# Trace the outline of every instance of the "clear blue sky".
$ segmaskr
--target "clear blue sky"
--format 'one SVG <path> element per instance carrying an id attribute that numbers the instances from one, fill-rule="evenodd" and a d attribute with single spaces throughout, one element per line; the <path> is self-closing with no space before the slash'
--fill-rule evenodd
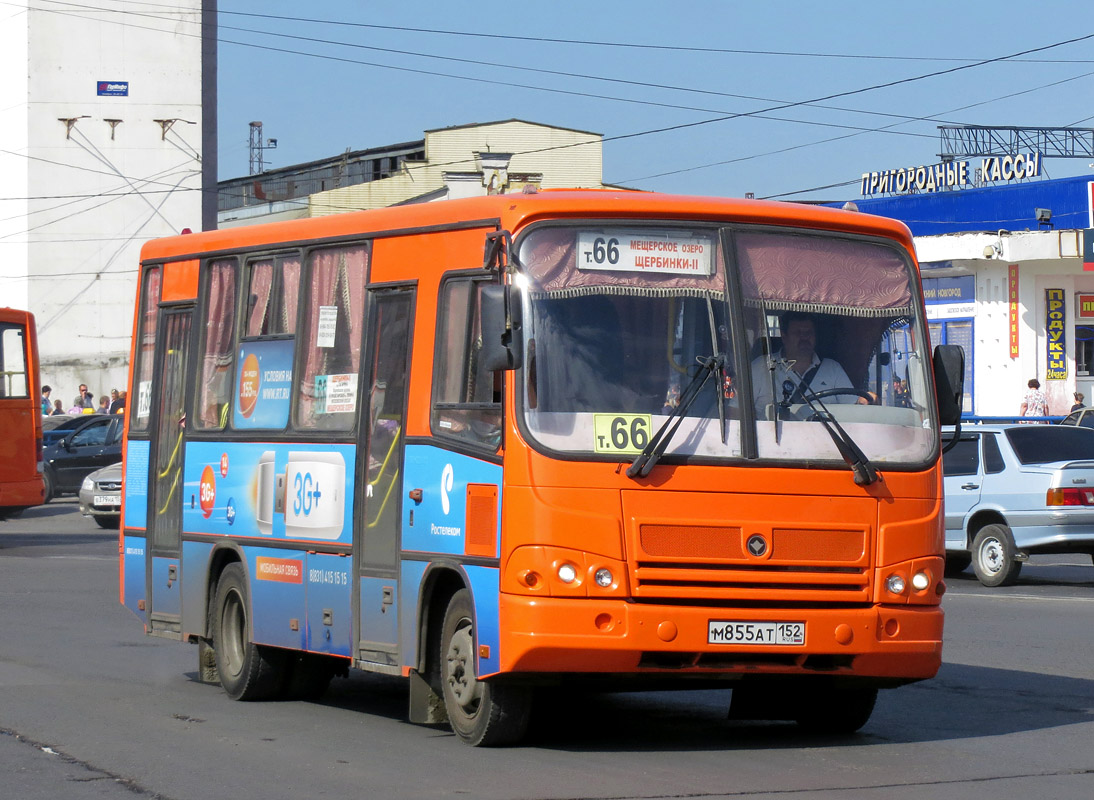
<path id="1" fill-rule="evenodd" d="M 1094 127 L 1094 38 L 980 66 L 969 65 L 1094 34 L 1094 11 L 1088 0 L 1062 0 L 1046 5 L 998 0 L 891 2 L 656 2 L 649 0 L 522 2 L 407 2 L 220 0 L 219 126 L 221 179 L 248 174 L 248 122 L 263 120 L 265 137 L 278 139 L 278 147 L 264 155 L 271 166 L 280 167 L 359 149 L 418 139 L 426 129 L 515 118 L 604 134 L 604 181 L 642 189 L 708 195 L 840 199 L 858 196 L 857 180 L 863 172 L 935 163 L 940 148 L 937 124 Z M 1049 177 L 1094 174 L 1088 159 L 1046 160 Z M 843 96 L 754 115 L 766 109 L 850 92 Z M 908 80 L 957 67 L 968 68 L 912 81 Z M 805 191 L 850 181 L 845 187 Z M 897 80 L 898 85 L 856 92 Z"/>

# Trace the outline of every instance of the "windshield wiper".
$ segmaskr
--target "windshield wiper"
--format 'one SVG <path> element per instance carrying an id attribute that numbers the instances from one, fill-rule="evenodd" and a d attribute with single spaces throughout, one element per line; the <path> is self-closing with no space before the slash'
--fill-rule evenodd
<path id="1" fill-rule="evenodd" d="M 663 454 L 673 436 L 683 420 L 684 415 L 694 403 L 707 381 L 716 369 L 720 371 L 725 365 L 725 354 L 717 353 L 709 357 L 697 359 L 701 365 L 700 370 L 682 391 L 678 405 L 671 411 L 664 423 L 633 462 L 626 472 L 628 477 L 646 477 Z M 675 424 L 669 428 L 675 419 Z"/>
<path id="2" fill-rule="evenodd" d="M 854 482 L 859 485 L 869 485 L 879 480 L 878 474 L 868 458 L 858 445 L 841 426 L 812 388 L 802 382 L 800 386 L 802 396 L 813 412 L 814 417 L 823 424 L 844 460 L 851 468 L 854 474 Z"/>

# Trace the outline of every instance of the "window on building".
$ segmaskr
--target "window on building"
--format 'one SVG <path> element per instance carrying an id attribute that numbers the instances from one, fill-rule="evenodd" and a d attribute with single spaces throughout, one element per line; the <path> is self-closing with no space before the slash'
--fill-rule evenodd
<path id="1" fill-rule="evenodd" d="M 1076 375 L 1081 376 L 1089 376 L 1094 366 L 1094 325 L 1075 325 L 1075 345 Z"/>

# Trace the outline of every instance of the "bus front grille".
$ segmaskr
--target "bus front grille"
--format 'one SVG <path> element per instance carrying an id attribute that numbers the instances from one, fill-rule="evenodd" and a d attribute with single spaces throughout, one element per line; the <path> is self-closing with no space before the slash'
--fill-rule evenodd
<path id="1" fill-rule="evenodd" d="M 766 550 L 758 555 L 748 551 L 748 535 L 739 527 L 701 526 L 639 525 L 631 578 L 635 599 L 675 599 L 714 603 L 735 602 L 752 604 L 865 603 L 870 600 L 869 538 L 865 529 L 813 530 L 801 528 L 769 528 L 762 537 Z"/>

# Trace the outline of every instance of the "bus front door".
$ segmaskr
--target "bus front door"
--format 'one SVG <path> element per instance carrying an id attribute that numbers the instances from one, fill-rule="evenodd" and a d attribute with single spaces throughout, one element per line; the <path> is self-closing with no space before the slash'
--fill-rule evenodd
<path id="1" fill-rule="evenodd" d="M 146 574 L 150 583 L 146 596 L 150 598 L 149 632 L 167 636 L 178 636 L 181 630 L 181 524 L 183 493 L 183 465 L 186 425 L 185 406 L 192 309 L 162 308 L 159 332 L 158 358 L 152 403 L 152 455 L 149 480 L 149 545 L 147 549 L 150 564 Z"/>
<path id="2" fill-rule="evenodd" d="M 367 354 L 368 384 L 361 425 L 366 438 L 359 450 L 357 473 L 358 485 L 364 488 L 358 495 L 358 518 L 355 525 L 356 551 L 359 555 L 359 599 L 358 656 L 363 660 L 393 668 L 398 667 L 398 575 L 399 527 L 403 478 L 403 454 L 410 348 L 410 331 L 413 290 L 400 287 L 374 290 L 369 294 L 368 323 L 365 350 Z"/>

